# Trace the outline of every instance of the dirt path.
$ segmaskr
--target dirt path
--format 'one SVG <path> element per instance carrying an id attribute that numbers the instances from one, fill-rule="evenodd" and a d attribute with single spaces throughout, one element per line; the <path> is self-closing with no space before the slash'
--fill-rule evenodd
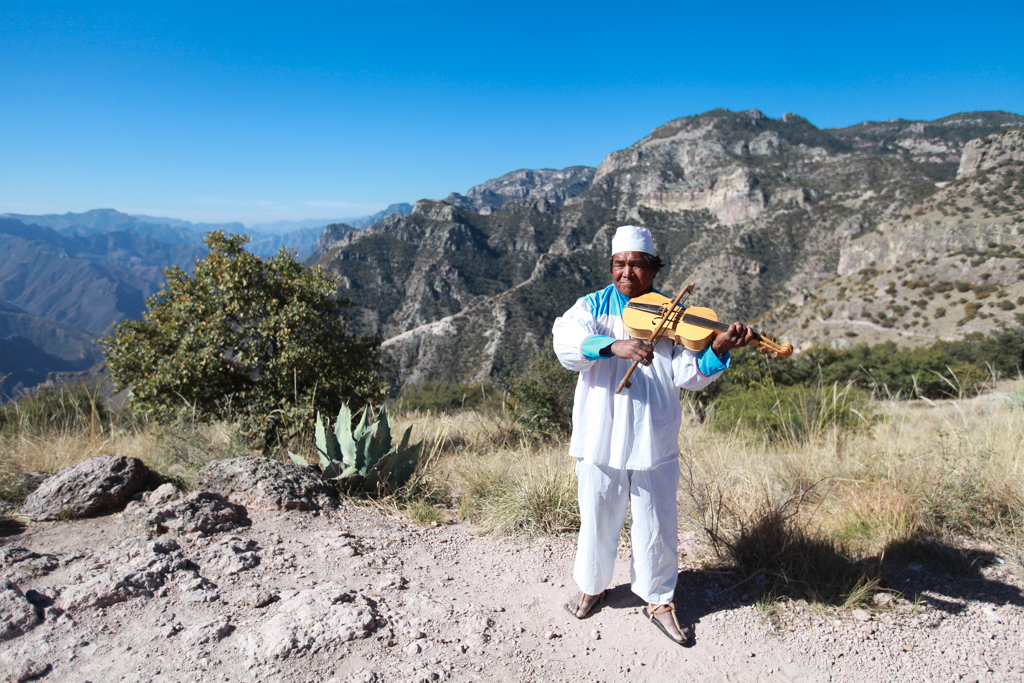
<path id="1" fill-rule="evenodd" d="M 928 590 L 919 605 L 902 602 L 855 616 L 796 604 L 768 613 L 757 608 L 740 588 L 728 591 L 724 579 L 688 566 L 698 547 L 695 538 L 684 537 L 678 602 L 683 620 L 695 625 L 696 644 L 688 649 L 675 646 L 646 621 L 628 587 L 628 556 L 621 554 L 609 600 L 588 620 L 576 621 L 561 606 L 575 590 L 570 577 L 573 547 L 569 539 L 483 538 L 467 523 L 420 528 L 360 506 L 347 504 L 326 513 L 250 513 L 251 526 L 207 537 L 183 536 L 173 539 L 197 571 L 174 570 L 160 585 L 119 602 L 61 613 L 59 605 L 99 571 L 116 572 L 117 515 L 68 523 L 35 524 L 5 536 L 2 549 L 21 547 L 57 559 L 8 564 L 5 575 L 43 607 L 44 621 L 28 632 L 0 643 L 0 659 L 17 677 L 39 672 L 46 681 L 354 681 L 899 681 L 1024 681 L 1024 605 L 1017 576 L 998 566 L 965 584 L 911 565 L 907 579 Z M 363 617 L 364 627 L 349 627 Z"/>

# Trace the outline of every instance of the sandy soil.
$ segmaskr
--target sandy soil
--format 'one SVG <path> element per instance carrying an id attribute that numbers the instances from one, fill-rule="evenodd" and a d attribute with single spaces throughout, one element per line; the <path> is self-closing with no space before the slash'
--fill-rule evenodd
<path id="1" fill-rule="evenodd" d="M 207 582 L 178 583 L 110 605 L 62 613 L 61 598 L 96 571 L 96 557 L 112 548 L 118 533 L 118 515 L 79 521 L 8 526 L 0 540 L 5 548 L 20 547 L 58 557 L 59 566 L 47 572 L 35 566 L 9 566 L 5 574 L 43 606 L 44 622 L 24 634 L 0 643 L 0 658 L 16 676 L 68 682 L 145 681 L 668 681 L 1024 681 L 1024 602 L 1016 569 L 997 563 L 971 580 L 953 580 L 912 564 L 902 580 L 922 599 L 853 613 L 789 602 L 773 610 L 759 609 L 741 587 L 730 590 L 728 577 L 699 570 L 695 560 L 702 551 L 697 538 L 683 535 L 678 601 L 680 619 L 695 626 L 696 643 L 687 649 L 674 645 L 641 616 L 641 603 L 628 589 L 628 550 L 622 549 L 609 599 L 587 620 L 575 620 L 561 606 L 576 591 L 571 579 L 573 540 L 482 537 L 467 523 L 420 527 L 347 502 L 338 509 L 324 512 L 249 513 L 251 525 L 208 537 L 182 536 L 175 539 Z M 352 607 L 373 615 L 372 625 L 351 638 L 316 638 L 268 657 L 263 636 L 279 611 L 299 598 L 337 590 L 344 586 Z M 240 570 L 203 561 L 225 538 L 255 542 L 256 566 Z M 24 661 L 35 661 L 36 671 L 24 669 Z M 306 628 L 315 636 L 317 624 L 306 621 Z"/>

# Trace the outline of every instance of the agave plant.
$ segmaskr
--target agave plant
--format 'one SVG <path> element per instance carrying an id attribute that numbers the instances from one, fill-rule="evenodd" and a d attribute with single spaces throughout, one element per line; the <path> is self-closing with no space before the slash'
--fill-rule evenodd
<path id="1" fill-rule="evenodd" d="M 333 426 L 318 413 L 315 434 L 316 446 L 323 478 L 334 481 L 344 489 L 371 492 L 397 488 L 406 483 L 415 471 L 423 442 L 409 445 L 411 425 L 405 432 L 399 446 L 393 447 L 388 411 L 383 407 L 375 413 L 371 406 L 366 406 L 356 428 L 352 429 L 352 415 L 348 406 L 342 406 Z M 304 458 L 289 451 L 289 456 L 298 465 L 305 467 L 312 465 Z"/>

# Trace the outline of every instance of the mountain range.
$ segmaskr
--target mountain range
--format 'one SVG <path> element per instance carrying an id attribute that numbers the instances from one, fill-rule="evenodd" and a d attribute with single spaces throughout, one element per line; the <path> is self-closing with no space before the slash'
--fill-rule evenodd
<path id="1" fill-rule="evenodd" d="M 630 222 L 650 227 L 666 266 L 655 284 L 668 294 L 690 281 L 698 283 L 692 303 L 714 308 L 722 319 L 756 321 L 802 349 L 823 342 L 838 347 L 889 340 L 912 345 L 1024 325 L 1024 116 L 1003 112 L 969 112 L 930 121 L 891 120 L 823 130 L 794 113 L 771 119 L 759 111 L 716 110 L 670 121 L 626 149 L 611 152 L 597 168 L 520 169 L 439 200 L 393 205 L 373 216 L 333 221 L 312 220 L 247 227 L 239 223 L 209 224 L 125 214 L 107 209 L 57 216 L 0 215 L 0 336 L 6 351 L 0 374 L 17 371 L 4 386 L 29 385 L 47 372 L 85 369 L 101 359 L 93 340 L 117 320 L 140 316 L 145 298 L 160 285 L 162 268 L 175 264 L 187 268 L 204 253 L 200 238 L 210 228 L 251 234 L 253 252 L 266 256 L 287 245 L 303 258 L 338 275 L 341 293 L 357 302 L 357 326 L 382 335 L 394 390 L 429 379 L 451 383 L 479 381 L 512 372 L 546 343 L 552 321 L 581 295 L 607 285 L 609 240 L 616 226 Z"/>
<path id="2" fill-rule="evenodd" d="M 794 113 L 773 119 L 756 110 L 737 112 L 717 110 L 670 121 L 628 148 L 609 154 L 595 171 L 566 169 L 559 178 L 521 171 L 444 200 L 419 200 L 409 216 L 388 216 L 375 226 L 326 239 L 314 262 L 342 277 L 342 293 L 358 303 L 360 324 L 384 336 L 395 388 L 424 381 L 472 382 L 511 372 L 544 344 L 553 320 L 583 294 L 609 284 L 607 253 L 614 227 L 627 223 L 649 226 L 666 265 L 656 285 L 671 293 L 690 281 L 698 283 L 692 303 L 713 308 L 723 319 L 767 322 L 802 348 L 824 341 L 835 346 L 889 339 L 912 345 L 1020 324 L 1017 307 L 1024 243 L 1024 193 L 1016 151 L 1024 117 L 1006 112 L 971 112 L 931 121 L 881 121 L 823 130 Z M 957 298 L 938 319 L 938 303 L 908 305 L 903 294 L 932 277 L 989 294 L 982 311 Z M 840 311 L 827 287 L 839 278 L 867 278 L 872 290 Z M 911 279 L 897 270 L 911 253 L 920 260 Z M 563 179 L 573 186 L 571 192 L 550 194 Z M 503 191 L 509 199 L 491 203 L 489 194 Z M 544 187 L 533 194 L 515 183 Z M 955 260 L 956 274 L 944 269 Z M 861 305 L 872 315 L 861 318 Z"/>

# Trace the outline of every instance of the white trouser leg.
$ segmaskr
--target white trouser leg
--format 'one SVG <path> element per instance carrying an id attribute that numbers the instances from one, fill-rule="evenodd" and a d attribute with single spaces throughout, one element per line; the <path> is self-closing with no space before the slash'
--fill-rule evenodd
<path id="1" fill-rule="evenodd" d="M 672 602 L 678 574 L 678 528 L 677 495 L 680 473 L 678 458 L 651 470 L 630 471 L 631 547 L 632 551 L 631 570 L 632 591 L 648 603 L 658 605 Z"/>
<path id="2" fill-rule="evenodd" d="M 611 584 L 620 530 L 624 524 L 629 498 L 629 479 L 627 471 L 596 465 L 579 460 L 576 466 L 581 523 L 573 576 L 581 591 L 589 595 L 598 595 Z"/>

